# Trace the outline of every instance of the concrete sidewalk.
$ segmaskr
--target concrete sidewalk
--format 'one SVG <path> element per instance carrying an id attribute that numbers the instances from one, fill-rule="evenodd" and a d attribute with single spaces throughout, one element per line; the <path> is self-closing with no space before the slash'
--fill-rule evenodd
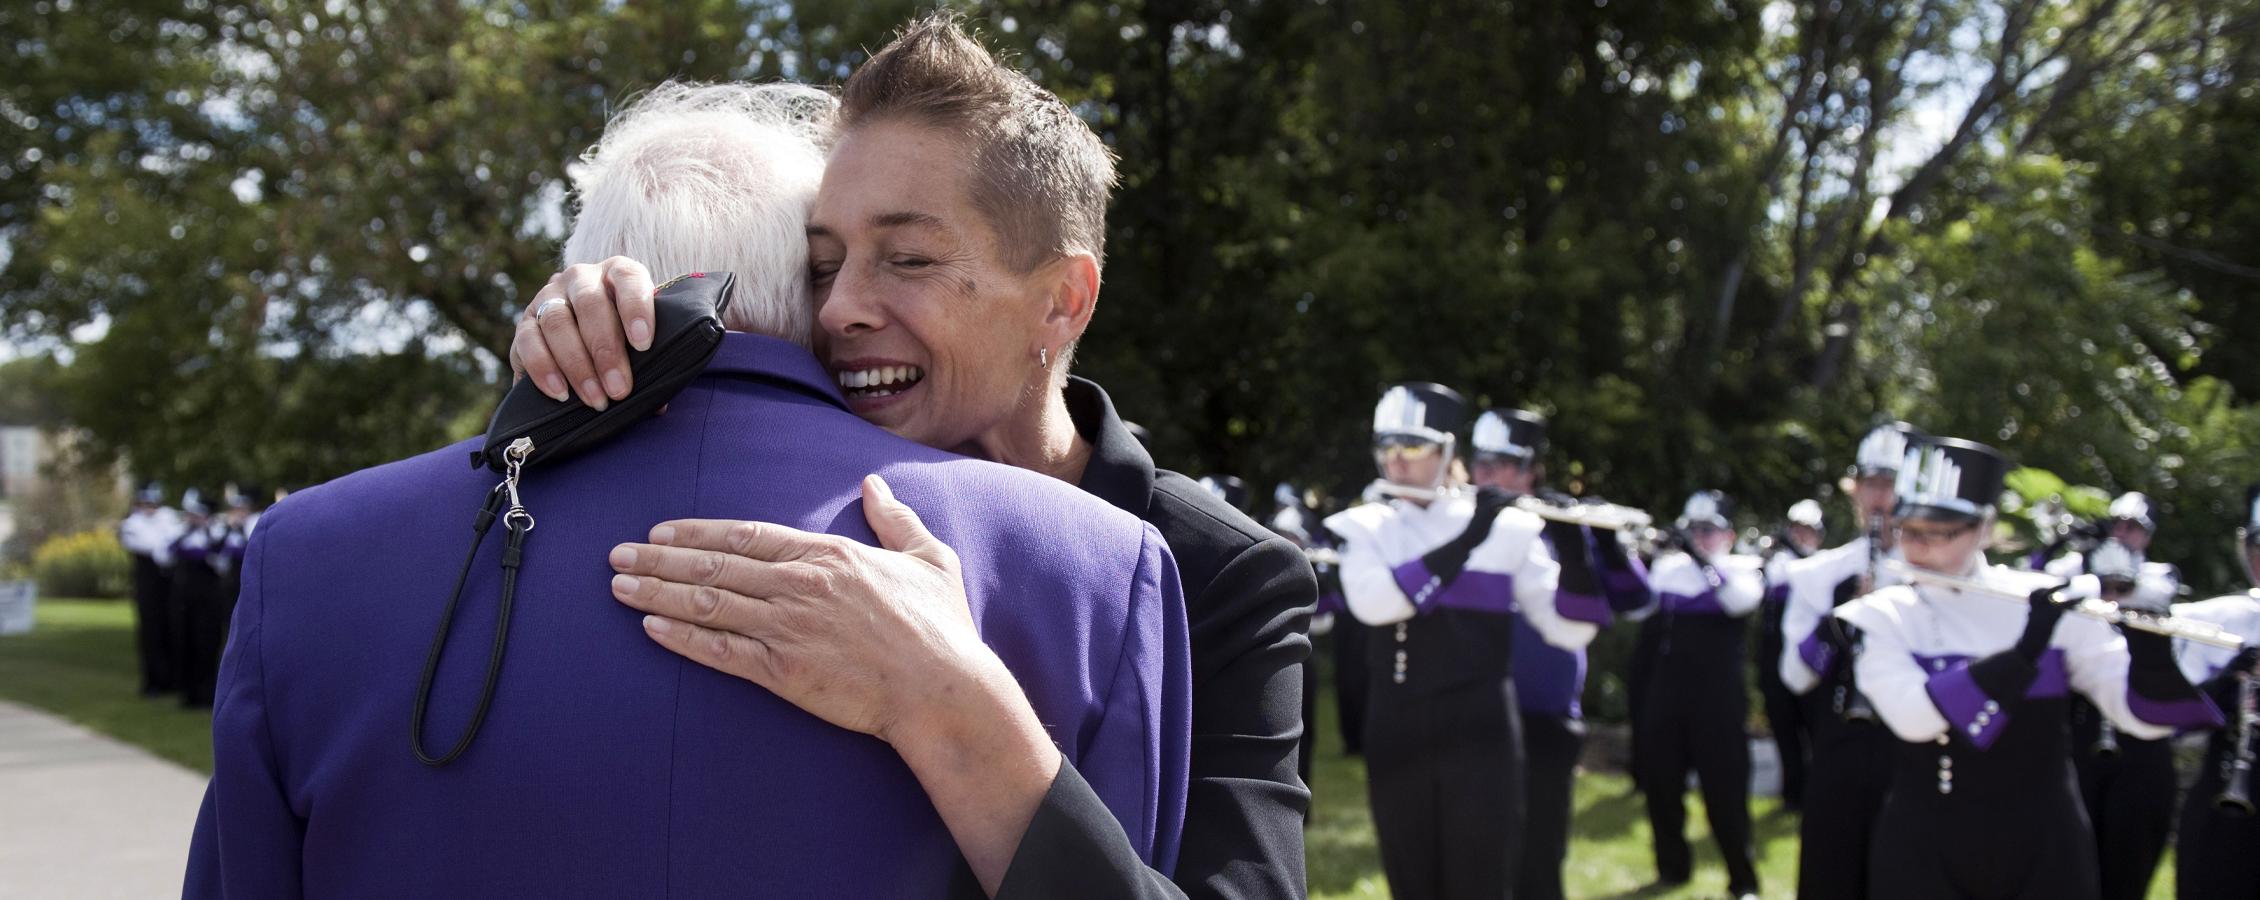
<path id="1" fill-rule="evenodd" d="M 154 898 L 179 897 L 190 836 L 206 783 L 205 776 L 35 709 L 0 701 L 0 898 Z"/>

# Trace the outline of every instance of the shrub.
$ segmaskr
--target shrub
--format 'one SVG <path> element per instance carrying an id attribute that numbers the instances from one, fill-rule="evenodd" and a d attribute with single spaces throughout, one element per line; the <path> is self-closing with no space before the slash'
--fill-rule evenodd
<path id="1" fill-rule="evenodd" d="M 131 588 L 131 560 L 113 534 L 99 529 L 55 537 L 45 542 L 33 554 L 32 571 L 43 597 L 124 597 Z"/>

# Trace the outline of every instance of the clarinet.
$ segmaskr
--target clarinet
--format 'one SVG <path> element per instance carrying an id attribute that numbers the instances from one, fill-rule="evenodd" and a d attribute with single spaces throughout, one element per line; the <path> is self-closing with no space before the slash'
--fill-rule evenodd
<path id="1" fill-rule="evenodd" d="M 2239 686 L 2238 692 L 2237 737 L 2233 759 L 2224 766 L 2224 785 L 2214 804 L 2227 813 L 2240 817 L 2250 817 L 2256 812 L 2250 785 L 2255 759 L 2255 727 L 2260 724 L 2260 672 L 2238 672 Z"/>
<path id="2" fill-rule="evenodd" d="M 2108 719 L 2098 713 L 2099 728 L 2098 735 L 2092 747 L 2092 752 L 2099 758 L 2114 758 L 2118 756 L 2121 749 L 2117 739 L 2117 730 Z"/>
<path id="3" fill-rule="evenodd" d="M 1843 680 L 1836 689 L 1836 710 L 1846 722 L 1877 722 L 1877 715 L 1871 703 L 1857 687 L 1849 672 L 1853 660 L 1847 659 L 1843 664 L 1846 670 Z M 1882 559 L 1881 537 L 1883 517 L 1871 515 L 1868 520 L 1868 549 L 1869 563 L 1861 593 L 1871 592 L 1876 588 L 1879 565 Z M 1858 654 L 1858 644 L 1864 640 L 1864 635 L 1854 639 L 1854 657 Z"/>

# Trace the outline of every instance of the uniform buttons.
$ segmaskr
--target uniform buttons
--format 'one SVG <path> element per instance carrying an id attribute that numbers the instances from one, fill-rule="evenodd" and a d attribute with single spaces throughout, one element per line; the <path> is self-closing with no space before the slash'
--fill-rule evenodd
<path id="1" fill-rule="evenodd" d="M 1953 760 L 1951 756 L 1945 755 L 1940 755 L 1938 764 L 1941 770 L 1950 770 L 1953 764 Z"/>
<path id="2" fill-rule="evenodd" d="M 1393 682 L 1397 684 L 1403 684 L 1407 678 L 1404 672 L 1398 672 L 1393 675 Z"/>
<path id="3" fill-rule="evenodd" d="M 1998 713 L 2000 708 L 1997 702 L 1989 700 L 1984 704 L 1983 708 L 1984 714 L 1988 715 Z"/>
<path id="4" fill-rule="evenodd" d="M 1941 746 L 1945 746 L 1949 744 L 1949 735 L 1942 733 L 1936 739 L 1936 743 Z"/>
<path id="5" fill-rule="evenodd" d="M 1932 663 L 1932 668 L 1934 672 L 1943 672 L 1946 666 L 1946 662 L 1942 660 L 1934 660 Z"/>
<path id="6" fill-rule="evenodd" d="M 1979 736 L 1983 730 L 1982 726 L 1973 722 L 1967 729 L 1968 732 L 1973 738 Z"/>
<path id="7" fill-rule="evenodd" d="M 1951 782 L 1942 780 L 1938 783 L 1937 790 L 1942 795 L 1950 795 L 1953 789 Z"/>

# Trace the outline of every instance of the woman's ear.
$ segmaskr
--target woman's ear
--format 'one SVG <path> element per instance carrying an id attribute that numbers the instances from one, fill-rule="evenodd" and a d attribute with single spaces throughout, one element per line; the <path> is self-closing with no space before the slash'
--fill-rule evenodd
<path id="1" fill-rule="evenodd" d="M 1096 257 L 1087 253 L 1069 253 L 1056 258 L 1038 270 L 1046 307 L 1044 324 L 1050 335 L 1048 339 L 1057 352 L 1079 340 L 1094 313 L 1100 286 L 1100 275 Z"/>

